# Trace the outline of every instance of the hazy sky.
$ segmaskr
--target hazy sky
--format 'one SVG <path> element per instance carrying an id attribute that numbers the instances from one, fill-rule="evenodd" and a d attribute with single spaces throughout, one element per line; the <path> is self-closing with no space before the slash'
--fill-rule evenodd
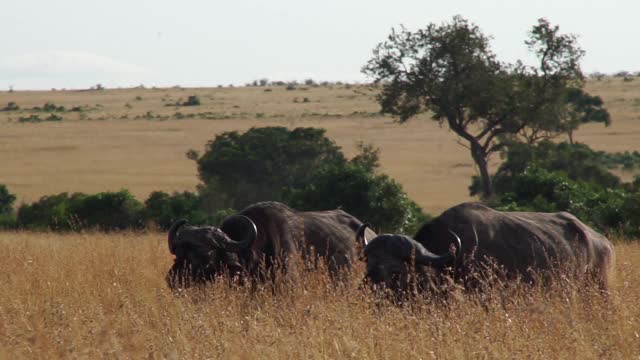
<path id="1" fill-rule="evenodd" d="M 0 15 L 0 90 L 17 89 L 84 88 L 100 83 L 108 87 L 123 86 L 214 86 L 220 84 L 242 84 L 264 77 L 274 80 L 302 80 L 306 78 L 334 81 L 365 81 L 359 69 L 371 55 L 371 50 L 389 34 L 391 28 L 402 24 L 412 31 L 431 22 L 441 23 L 458 14 L 476 23 L 488 35 L 493 36 L 492 47 L 501 60 L 525 59 L 528 55 L 524 42 L 528 31 L 541 16 L 560 26 L 561 31 L 579 35 L 579 43 L 587 53 L 582 63 L 584 72 L 640 71 L 640 0 L 510 0 L 440 0 L 436 1 L 418 0 L 315 0 L 228 1 L 214 0 L 151 1 L 143 0 L 10 0 L 2 4 Z"/>

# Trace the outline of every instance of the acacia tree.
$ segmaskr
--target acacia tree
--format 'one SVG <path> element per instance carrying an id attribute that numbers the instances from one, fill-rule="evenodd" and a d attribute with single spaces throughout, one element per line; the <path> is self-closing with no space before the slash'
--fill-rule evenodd
<path id="1" fill-rule="evenodd" d="M 584 79 L 578 63 L 584 53 L 577 45 L 575 36 L 561 34 L 544 19 L 539 20 L 530 33 L 526 43 L 539 59 L 539 65 L 535 67 L 526 66 L 521 63 L 507 64 L 497 60 L 489 45 L 489 38 L 482 33 L 478 26 L 456 15 L 451 22 L 440 25 L 430 24 L 425 28 L 412 32 L 403 27 L 398 31 L 393 30 L 386 40 L 374 49 L 373 56 L 362 69 L 363 73 L 373 78 L 375 83 L 383 85 L 377 101 L 381 104 L 381 112 L 399 116 L 399 121 L 404 122 L 420 113 L 429 112 L 433 120 L 447 124 L 449 128 L 468 143 L 468 147 L 482 179 L 483 196 L 488 197 L 492 194 L 491 179 L 488 169 L 489 156 L 505 146 L 505 140 L 522 137 L 534 142 L 549 135 L 567 131 L 565 124 L 570 117 L 568 94 L 570 89 L 581 89 Z"/>
<path id="2" fill-rule="evenodd" d="M 610 122 L 610 115 L 603 105 L 601 97 L 588 95 L 583 89 L 585 77 L 580 68 L 579 63 L 585 52 L 578 46 L 576 36 L 569 34 L 561 34 L 558 26 L 551 26 L 547 20 L 539 19 L 538 24 L 534 26 L 529 34 L 529 38 L 525 43 L 538 59 L 538 66 L 525 67 L 519 61 L 514 68 L 513 74 L 517 77 L 520 91 L 518 96 L 524 100 L 529 110 L 522 113 L 525 117 L 526 126 L 522 127 L 518 135 L 530 145 L 543 139 L 549 139 L 563 133 L 568 135 L 570 143 L 573 143 L 573 133 L 581 124 L 591 122 L 600 122 L 608 126 Z"/>
<path id="3" fill-rule="evenodd" d="M 606 126 L 609 126 L 611 122 L 611 118 L 609 112 L 602 106 L 604 105 L 602 99 L 598 96 L 592 96 L 580 89 L 574 89 L 569 92 L 567 97 L 570 108 L 568 119 L 565 123 L 564 128 L 568 136 L 570 144 L 574 144 L 573 134 L 576 129 L 582 124 L 591 122 L 602 123 Z"/>

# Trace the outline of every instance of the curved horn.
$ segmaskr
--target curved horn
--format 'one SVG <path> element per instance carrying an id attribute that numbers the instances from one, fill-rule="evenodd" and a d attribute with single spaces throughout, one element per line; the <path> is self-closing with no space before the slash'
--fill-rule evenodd
<path id="1" fill-rule="evenodd" d="M 456 259 L 457 255 L 461 254 L 462 248 L 461 241 L 459 237 L 456 233 L 449 229 L 449 231 L 455 238 L 454 245 L 456 249 L 456 253 L 448 252 L 442 255 L 436 255 L 427 250 L 425 247 L 418 243 L 419 246 L 416 247 L 416 251 L 415 258 L 416 263 L 423 265 L 428 265 L 438 267 L 443 267 L 447 265 Z"/>
<path id="2" fill-rule="evenodd" d="M 448 265 L 451 261 L 455 259 L 455 255 L 450 252 L 448 252 L 442 255 L 436 255 L 432 253 L 418 243 L 418 246 L 416 247 L 415 260 L 417 264 L 428 266 L 441 267 Z"/>
<path id="3" fill-rule="evenodd" d="M 455 238 L 454 247 L 455 245 L 456 251 L 455 255 L 456 257 L 460 255 L 462 250 L 461 240 L 459 236 L 453 231 L 450 228 L 449 231 Z"/>
<path id="4" fill-rule="evenodd" d="M 363 223 L 358 229 L 356 233 L 356 242 L 362 246 L 364 248 L 368 243 L 365 232 L 366 232 L 366 228 L 371 226 L 367 223 Z"/>
<path id="5" fill-rule="evenodd" d="M 231 252 L 237 252 L 249 248 L 257 237 L 257 228 L 254 222 L 249 218 L 243 215 L 233 215 L 224 220 L 221 230 L 228 235 L 218 244 L 223 250 Z M 241 239 L 237 241 L 232 239 L 231 236 L 237 236 Z M 237 229 L 240 228 L 244 231 L 237 235 Z M 236 225 L 238 220 L 244 223 L 243 225 Z"/>
<path id="6" fill-rule="evenodd" d="M 478 233 L 476 231 L 476 227 L 475 225 L 471 225 L 471 227 L 473 230 L 473 234 L 476 238 L 476 245 L 474 249 L 472 250 L 475 251 L 480 245 L 480 239 L 478 239 Z"/>
<path id="7" fill-rule="evenodd" d="M 171 254 L 175 254 L 175 241 L 177 233 L 179 228 L 186 223 L 187 223 L 187 219 L 181 219 L 173 223 L 168 232 L 168 246 Z"/>
<path id="8" fill-rule="evenodd" d="M 472 249 L 470 253 L 473 254 L 470 256 L 473 256 L 474 255 L 476 250 L 478 249 L 479 245 L 479 240 L 478 235 L 476 231 L 476 229 L 474 225 L 472 225 L 472 229 L 474 233 L 475 239 L 475 245 L 473 249 Z"/>

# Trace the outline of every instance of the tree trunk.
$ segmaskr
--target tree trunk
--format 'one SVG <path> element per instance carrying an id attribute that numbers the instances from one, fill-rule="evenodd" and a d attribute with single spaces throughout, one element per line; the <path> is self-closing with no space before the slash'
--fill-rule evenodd
<path id="1" fill-rule="evenodd" d="M 569 143 L 572 145 L 574 144 L 573 139 L 573 132 L 574 131 L 570 130 L 568 132 Z"/>
<path id="2" fill-rule="evenodd" d="M 464 121 L 463 111 L 459 111 L 459 117 L 449 116 L 448 119 L 449 127 L 457 134 L 469 142 L 472 157 L 479 169 L 481 177 L 483 190 L 482 198 L 489 198 L 492 194 L 491 178 L 489 174 L 487 159 L 488 156 L 487 151 L 474 136 L 467 132 L 463 125 Z"/>
<path id="3" fill-rule="evenodd" d="M 488 198 L 492 196 L 492 191 L 491 178 L 488 169 L 487 154 L 480 145 L 476 143 L 471 143 L 471 155 L 479 169 L 481 178 L 483 191 L 482 198 Z"/>

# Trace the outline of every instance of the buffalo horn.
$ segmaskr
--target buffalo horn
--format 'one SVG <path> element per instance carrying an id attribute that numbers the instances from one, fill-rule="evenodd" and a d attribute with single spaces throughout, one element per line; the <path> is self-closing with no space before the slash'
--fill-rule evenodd
<path id="1" fill-rule="evenodd" d="M 177 233 L 179 228 L 186 223 L 187 223 L 187 219 L 182 219 L 173 223 L 169 230 L 168 235 L 168 244 L 171 254 L 175 254 L 175 242 Z"/>
<path id="2" fill-rule="evenodd" d="M 454 247 L 455 245 L 456 251 L 456 256 L 460 255 L 462 249 L 461 240 L 459 236 L 453 231 L 450 228 L 449 231 L 455 238 Z"/>
<path id="3" fill-rule="evenodd" d="M 368 241 L 366 237 L 366 230 L 370 225 L 366 223 L 365 223 L 361 225 L 357 231 L 356 236 L 356 242 L 360 244 L 363 248 L 367 245 L 368 245 Z"/>
<path id="4" fill-rule="evenodd" d="M 436 255 L 432 253 L 425 248 L 420 244 L 416 249 L 415 260 L 417 264 L 439 267 L 443 267 L 449 264 L 456 258 L 456 254 L 449 252 L 442 255 Z M 454 245 L 456 248 L 456 253 L 461 253 L 461 241 L 458 235 L 451 230 L 448 231 L 455 237 Z"/>
<path id="5" fill-rule="evenodd" d="M 226 223 L 234 222 L 238 220 L 242 221 L 244 224 L 243 228 L 245 231 L 239 240 L 234 240 L 227 236 L 224 240 L 219 243 L 219 245 L 223 250 L 231 252 L 236 252 L 241 251 L 250 247 L 255 240 L 257 236 L 257 228 L 254 222 L 249 218 L 243 215 L 232 215 L 223 222 Z"/>
<path id="6" fill-rule="evenodd" d="M 475 226 L 472 226 L 473 232 L 474 232 L 475 240 L 475 247 L 472 249 L 471 254 L 473 255 L 478 248 L 479 246 L 479 240 L 477 232 Z"/>

